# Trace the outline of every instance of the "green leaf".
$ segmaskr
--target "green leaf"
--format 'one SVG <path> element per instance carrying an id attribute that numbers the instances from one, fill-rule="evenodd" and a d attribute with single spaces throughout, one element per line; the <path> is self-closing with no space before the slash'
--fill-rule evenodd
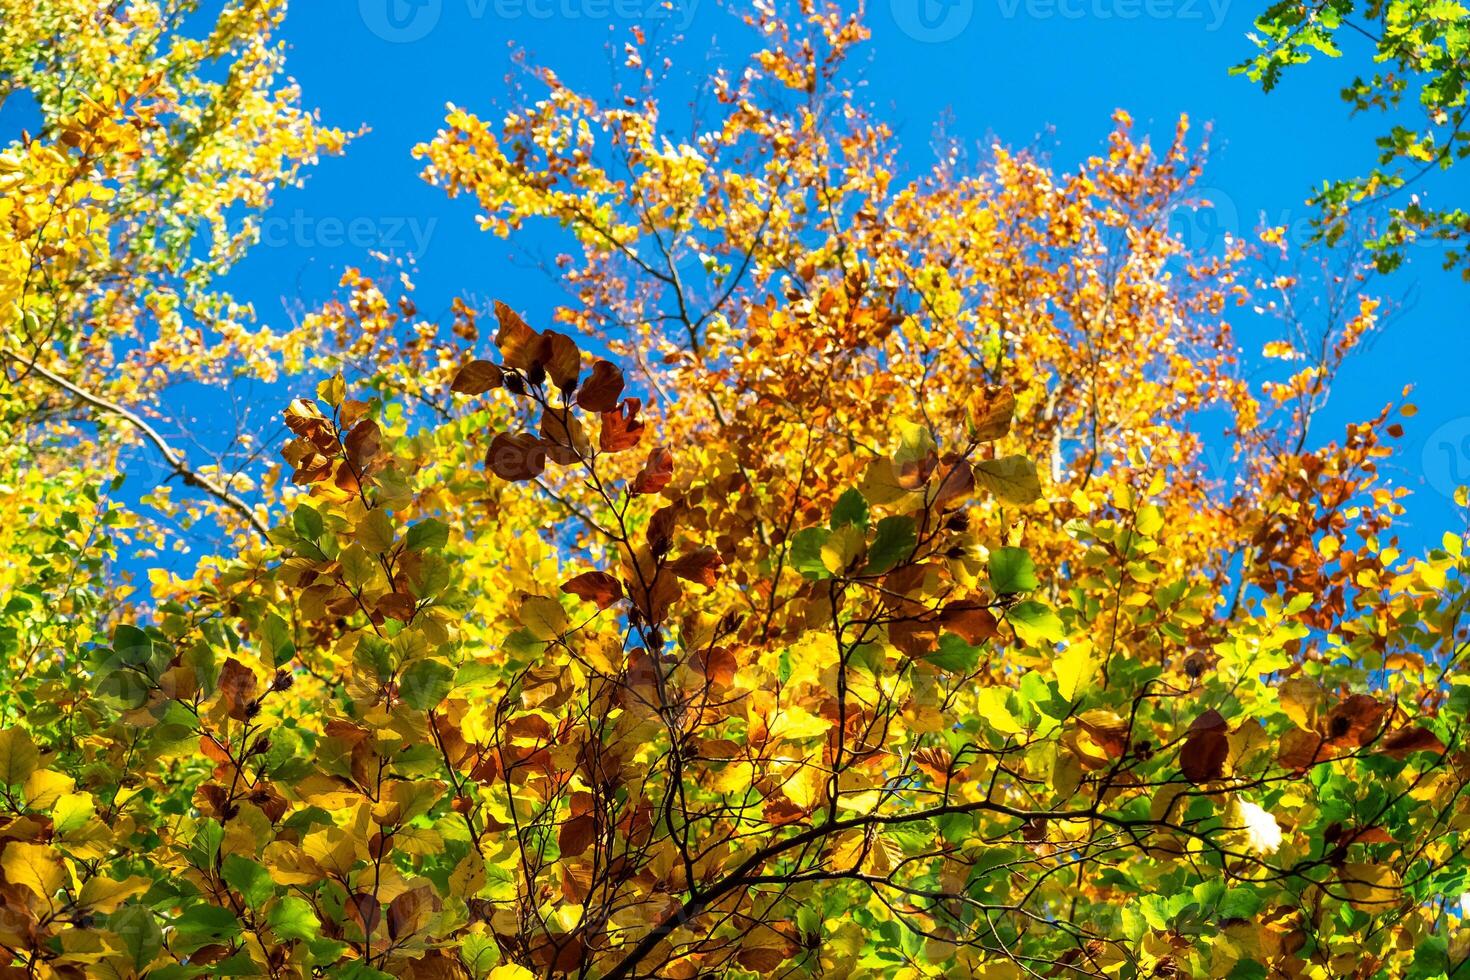
<path id="1" fill-rule="evenodd" d="M 830 533 L 826 528 L 812 527 L 798 532 L 792 539 L 789 551 L 789 560 L 793 568 L 805 577 L 813 579 L 824 579 L 830 576 L 822 557 L 822 550 Z"/>
<path id="2" fill-rule="evenodd" d="M 865 529 L 868 525 L 870 509 L 867 501 L 858 489 L 848 489 L 839 498 L 833 510 L 830 521 L 831 530 L 836 530 L 844 525 L 851 524 Z"/>
<path id="3" fill-rule="evenodd" d="M 907 516 L 890 516 L 878 521 L 874 540 L 868 551 L 868 562 L 864 572 L 871 574 L 880 574 L 889 570 L 910 556 L 917 544 L 917 534 L 914 520 Z"/>
<path id="4" fill-rule="evenodd" d="M 324 530 L 324 524 L 321 515 L 313 508 L 306 504 L 300 504 L 295 509 L 292 516 L 293 527 L 299 536 L 306 540 L 315 542 L 319 540 Z"/>
<path id="5" fill-rule="evenodd" d="M 1218 905 L 1217 916 L 1221 919 L 1249 919 L 1258 912 L 1262 904 L 1262 900 L 1255 890 L 1248 888 L 1230 888 L 1225 893 Z"/>
<path id="6" fill-rule="evenodd" d="M 410 664 L 400 677 L 399 688 L 404 702 L 415 709 L 426 711 L 436 707 L 453 688 L 454 670 L 447 664 L 434 659 L 421 659 Z"/>
<path id="7" fill-rule="evenodd" d="M 449 536 L 449 527 L 444 522 L 430 518 L 415 524 L 407 532 L 406 542 L 408 549 L 417 551 L 442 549 L 447 543 Z"/>
<path id="8" fill-rule="evenodd" d="M 150 908 L 140 905 L 126 905 L 119 908 L 106 919 L 107 930 L 120 938 L 129 955 L 134 968 L 140 971 L 152 961 L 162 947 L 162 931 Z"/>
<path id="9" fill-rule="evenodd" d="M 255 908 L 260 906 L 274 894 L 275 886 L 267 870 L 256 862 L 237 854 L 230 854 L 224 858 L 222 866 L 222 876 L 228 885 L 240 893 L 250 907 Z"/>
<path id="10" fill-rule="evenodd" d="M 272 908 L 267 917 L 267 922 L 276 937 L 283 940 L 311 940 L 319 937 L 321 922 L 308 902 L 296 896 L 286 896 Z"/>
<path id="11" fill-rule="evenodd" d="M 1024 504 L 1033 502 L 1041 497 L 1041 487 L 1034 463 L 1024 456 L 1013 455 L 979 462 L 975 468 L 976 479 L 994 495 L 1009 503 Z"/>
<path id="12" fill-rule="evenodd" d="M 273 666 L 279 667 L 290 661 L 295 654 L 295 649 L 291 629 L 284 619 L 275 613 L 271 613 L 266 618 L 263 625 L 263 636 L 265 651 L 269 656 Z"/>
<path id="13" fill-rule="evenodd" d="M 485 977 L 500 961 L 501 957 L 499 949 L 493 937 L 470 933 L 464 935 L 459 944 L 460 958 L 474 977 Z"/>
<path id="14" fill-rule="evenodd" d="M 988 565 L 991 589 L 998 595 L 1010 595 L 1033 590 L 1039 585 L 1032 559 L 1024 549 L 1004 546 L 991 552 Z"/>
<path id="15" fill-rule="evenodd" d="M 1035 646 L 1058 641 L 1066 634 L 1059 618 L 1050 608 L 1039 602 L 1028 600 L 1011 607 L 1006 614 L 1006 618 L 1026 645 Z"/>
<path id="16" fill-rule="evenodd" d="M 125 624 L 120 624 L 115 627 L 112 640 L 112 648 L 120 663 L 134 667 L 140 667 L 147 664 L 152 654 L 153 644 L 147 633 L 137 627 Z"/>
<path id="17" fill-rule="evenodd" d="M 241 926 L 234 913 L 230 909 L 209 905 L 196 905 L 187 909 L 171 923 L 173 931 L 170 942 L 171 948 L 179 952 L 190 953 L 204 946 L 231 940 L 240 934 Z"/>
<path id="18" fill-rule="evenodd" d="M 976 669 L 981 651 L 979 647 L 968 644 L 960 637 L 946 632 L 939 640 L 937 651 L 928 655 L 925 659 L 930 663 L 947 672 L 959 674 L 968 674 Z"/>

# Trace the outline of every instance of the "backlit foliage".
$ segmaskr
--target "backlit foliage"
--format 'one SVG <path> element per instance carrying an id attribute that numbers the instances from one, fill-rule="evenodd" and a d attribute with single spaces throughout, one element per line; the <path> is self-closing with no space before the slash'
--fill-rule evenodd
<path id="1" fill-rule="evenodd" d="M 600 101 L 538 71 L 541 98 L 493 117 L 457 107 L 419 152 L 429 182 L 475 201 L 485 230 L 507 237 L 540 218 L 566 231 L 554 272 L 569 293 L 548 324 L 459 301 L 445 324 L 420 317 L 409 282 L 345 273 L 340 296 L 276 334 L 237 309 L 215 282 L 249 242 L 252 209 L 313 156 L 343 144 L 274 83 L 279 2 L 231 4 L 206 42 L 166 23 L 171 7 L 55 2 L 7 10 L 3 85 L 35 94 L 48 126 L 7 148 L 0 246 L 7 438 L 1 444 L 0 941 L 13 976 L 528 977 L 1444 977 L 1465 962 L 1467 780 L 1463 537 L 1416 558 L 1393 537 L 1401 496 L 1380 470 L 1411 406 L 1386 406 L 1331 440 L 1312 429 L 1340 364 L 1375 326 L 1376 302 L 1355 294 L 1317 321 L 1292 318 L 1295 280 L 1263 272 L 1282 235 L 1196 255 L 1168 230 L 1201 167 L 1184 125 L 1156 148 L 1120 113 L 1105 150 L 1069 172 L 999 147 L 979 162 L 955 144 L 929 173 L 903 177 L 892 133 L 853 96 L 851 56 L 867 33 L 837 8 L 751 15 L 758 51 L 708 82 L 713 101 L 682 144 L 659 96 L 663 53 L 634 32 L 623 55 L 625 88 Z M 226 377 L 284 379 L 288 438 L 238 478 L 190 463 L 150 423 L 167 382 Z M 177 517 L 217 528 L 218 552 L 179 575 L 148 565 Z M 117 462 L 150 452 L 171 495 L 124 498 Z M 1230 323 L 1283 311 L 1284 331 L 1259 356 L 1241 356 Z M 55 89 L 44 66 L 64 37 L 77 81 Z M 227 51 L 233 83 L 203 82 L 196 58 Z"/>
<path id="2" fill-rule="evenodd" d="M 1470 281 L 1470 255 L 1464 247 L 1470 232 L 1470 214 L 1461 201 L 1443 201 L 1418 183 L 1427 175 L 1447 171 L 1470 155 L 1470 107 L 1466 100 L 1470 79 L 1470 10 L 1455 0 L 1312 0 L 1279 0 L 1260 13 L 1251 36 L 1258 52 L 1234 69 L 1271 91 L 1290 67 L 1320 57 L 1343 58 L 1361 66 L 1338 94 L 1351 112 L 1383 116 L 1392 122 L 1376 139 L 1375 167 L 1362 176 L 1342 178 L 1330 173 L 1309 201 L 1320 210 L 1315 221 L 1317 238 L 1334 244 L 1353 227 L 1354 217 L 1366 208 L 1382 207 L 1387 220 L 1368 241 L 1380 269 L 1391 269 L 1402 263 L 1407 248 L 1419 243 L 1443 246 L 1445 268 L 1459 266 L 1463 277 Z"/>

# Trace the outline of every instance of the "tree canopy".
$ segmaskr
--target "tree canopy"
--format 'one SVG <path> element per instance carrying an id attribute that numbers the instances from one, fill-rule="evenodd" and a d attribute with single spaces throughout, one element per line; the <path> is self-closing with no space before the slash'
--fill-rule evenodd
<path id="1" fill-rule="evenodd" d="M 0 98 L 29 91 L 44 123 L 0 152 L 0 672 L 0 948 L 12 977 L 944 977 L 1449 978 L 1470 958 L 1460 894 L 1469 891 L 1465 536 L 1407 555 L 1394 534 L 1405 496 L 1388 467 L 1411 403 L 1375 406 L 1342 433 L 1314 426 L 1341 364 L 1376 326 L 1379 307 L 1352 268 L 1319 316 L 1289 301 L 1308 284 L 1272 270 L 1282 230 L 1195 253 L 1168 228 L 1203 166 L 1186 119 L 1157 147 L 1120 111 L 1105 148 L 1070 171 L 997 145 L 983 161 L 948 147 L 929 171 L 903 177 L 893 132 L 853 91 L 863 23 L 836 5 L 750 13 L 754 53 L 709 78 L 710 104 L 682 143 L 659 85 L 663 51 L 633 32 L 613 91 L 582 94 L 540 69 L 532 99 L 493 111 L 455 107 L 416 152 L 428 183 L 472 201 L 485 232 L 508 237 L 542 219 L 565 237 L 552 271 L 567 293 L 547 323 L 464 298 L 442 322 L 419 313 L 410 276 L 345 272 L 338 296 L 274 330 L 222 287 L 274 193 L 351 136 L 320 121 L 282 74 L 281 0 L 230 3 L 201 30 L 192 4 L 0 0 Z M 221 394 L 250 381 L 280 389 L 281 438 L 251 434 L 211 459 L 170 437 L 163 392 L 187 382 Z M 1240 352 L 1235 327 L 1249 318 L 1281 327 L 1259 356 Z M 180 572 L 161 555 L 203 535 L 213 551 Z"/>

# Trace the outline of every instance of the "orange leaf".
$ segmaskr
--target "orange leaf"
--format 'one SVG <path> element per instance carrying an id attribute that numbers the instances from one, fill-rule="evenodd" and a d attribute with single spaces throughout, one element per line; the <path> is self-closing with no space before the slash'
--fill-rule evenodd
<path id="1" fill-rule="evenodd" d="M 579 574 L 561 585 L 561 592 L 575 595 L 582 599 L 596 603 L 600 609 L 605 609 L 612 605 L 623 597 L 622 585 L 618 579 L 603 571 L 594 570 Z"/>
<path id="2" fill-rule="evenodd" d="M 671 482 L 673 474 L 673 453 L 665 447 L 658 447 L 651 451 L 644 466 L 635 478 L 629 491 L 634 494 L 652 494 L 660 492 Z"/>
<path id="3" fill-rule="evenodd" d="M 1400 729 L 1390 734 L 1384 739 L 1379 748 L 1381 752 L 1397 759 L 1403 759 L 1416 752 L 1426 752 L 1443 753 L 1446 747 L 1440 738 L 1428 730 L 1420 726 L 1415 726 Z"/>
<path id="4" fill-rule="evenodd" d="M 581 363 L 581 355 L 576 343 L 566 335 L 552 331 L 546 331 L 543 335 L 543 346 L 539 359 L 544 366 L 548 376 L 556 387 L 564 392 L 569 392 L 576 387 L 580 375 Z"/>
<path id="5" fill-rule="evenodd" d="M 501 386 L 503 382 L 503 372 L 498 366 L 487 360 L 475 359 L 464 365 L 457 373 L 450 386 L 452 391 L 471 395 L 477 395 Z"/>
<path id="6" fill-rule="evenodd" d="M 603 423 L 600 438 L 600 444 L 603 451 L 610 452 L 617 452 L 632 448 L 639 443 L 645 424 L 637 418 L 642 402 L 635 398 L 626 398 L 616 410 L 602 413 Z"/>
<path id="7" fill-rule="evenodd" d="M 529 371 L 537 361 L 542 349 L 542 338 L 513 310 L 501 301 L 495 301 L 494 308 L 500 328 L 494 341 L 502 354 L 505 364 L 522 371 Z"/>
<path id="8" fill-rule="evenodd" d="M 720 572 L 724 565 L 723 559 L 714 549 L 707 546 L 701 546 L 681 556 L 669 564 L 669 569 L 681 578 L 711 588 L 715 586 Z"/>

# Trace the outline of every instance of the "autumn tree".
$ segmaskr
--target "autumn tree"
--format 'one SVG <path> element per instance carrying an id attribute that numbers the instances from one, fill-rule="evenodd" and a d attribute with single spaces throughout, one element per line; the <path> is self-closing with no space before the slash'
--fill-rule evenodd
<path id="1" fill-rule="evenodd" d="M 72 240 L 92 224 L 78 220 L 48 249 L 22 207 L 0 241 L 67 274 L 18 267 L 6 416 L 46 436 L 11 456 L 0 638 L 6 673 L 0 942 L 16 975 L 445 977 L 981 976 L 1438 977 L 1465 963 L 1466 827 L 1464 537 L 1415 558 L 1393 536 L 1403 494 L 1380 470 L 1413 407 L 1389 405 L 1330 440 L 1314 426 L 1338 368 L 1376 324 L 1379 304 L 1355 290 L 1318 322 L 1298 318 L 1257 357 L 1240 357 L 1231 322 L 1281 308 L 1303 284 L 1268 271 L 1281 231 L 1199 255 L 1168 231 L 1203 162 L 1184 123 L 1157 149 L 1120 113 L 1105 150 L 1069 171 L 997 146 L 979 161 L 955 143 L 928 172 L 905 178 L 891 131 L 853 94 L 863 24 L 842 9 L 808 5 L 787 19 L 762 6 L 749 16 L 757 51 L 709 80 L 714 103 L 692 121 L 664 108 L 663 52 L 634 32 L 623 53 L 623 86 L 599 100 L 537 70 L 542 97 L 489 117 L 457 107 L 418 152 L 430 183 L 474 200 L 486 232 L 507 236 L 543 218 L 567 231 L 554 274 L 568 292 L 549 323 L 460 301 L 444 324 L 420 317 L 409 284 L 347 271 L 341 293 L 283 332 L 206 317 L 221 306 L 122 302 L 90 263 L 128 253 Z M 106 495 L 114 465 L 74 419 L 120 419 L 116 440 L 147 440 L 150 388 L 187 367 L 162 355 L 91 376 L 23 330 L 50 317 L 95 349 L 175 323 L 229 339 L 219 365 L 290 378 L 289 442 L 237 486 L 204 469 L 185 485 L 191 505 L 220 523 L 220 554 L 130 595 L 109 558 L 144 515 Z M 268 100 L 298 128 L 267 185 L 338 141 L 293 103 Z M 241 52 L 263 52 L 280 5 L 243 4 L 220 22 Z M 165 290 L 178 269 L 139 245 L 128 287 Z M 45 132 L 23 148 L 66 158 L 68 142 Z M 99 33 L 130 52 L 129 16 Z M 125 206 L 102 199 L 98 221 L 128 221 Z M 224 112 L 222 146 L 249 145 Z"/>

